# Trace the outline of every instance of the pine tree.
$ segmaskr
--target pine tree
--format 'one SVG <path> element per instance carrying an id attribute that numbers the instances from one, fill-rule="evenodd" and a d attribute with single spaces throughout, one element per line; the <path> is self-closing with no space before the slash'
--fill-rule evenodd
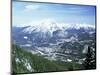
<path id="1" fill-rule="evenodd" d="M 89 46 L 88 48 L 88 52 L 87 50 L 86 58 L 83 64 L 85 70 L 86 69 L 95 69 L 96 67 L 96 58 L 95 51 L 93 51 Z"/>

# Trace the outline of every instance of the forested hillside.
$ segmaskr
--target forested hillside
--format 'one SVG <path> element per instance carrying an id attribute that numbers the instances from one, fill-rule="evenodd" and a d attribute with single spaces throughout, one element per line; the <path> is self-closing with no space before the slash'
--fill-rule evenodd
<path id="1" fill-rule="evenodd" d="M 12 48 L 12 69 L 13 71 L 11 72 L 16 73 L 26 73 L 35 72 L 33 73 L 38 72 L 49 72 L 58 71 L 73 70 L 81 69 L 83 67 L 81 65 L 77 64 L 74 62 L 65 62 L 55 61 L 51 61 L 42 57 L 43 56 L 39 56 L 32 54 L 32 53 L 25 50 L 16 45 L 13 45 Z"/>

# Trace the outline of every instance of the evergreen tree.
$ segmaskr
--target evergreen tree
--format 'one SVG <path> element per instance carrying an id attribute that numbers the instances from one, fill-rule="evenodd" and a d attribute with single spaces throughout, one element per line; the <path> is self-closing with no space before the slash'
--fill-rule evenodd
<path id="1" fill-rule="evenodd" d="M 85 70 L 86 69 L 95 69 L 96 67 L 96 58 L 95 51 L 93 51 L 89 46 L 88 48 L 88 52 L 87 50 L 86 58 L 83 64 Z"/>

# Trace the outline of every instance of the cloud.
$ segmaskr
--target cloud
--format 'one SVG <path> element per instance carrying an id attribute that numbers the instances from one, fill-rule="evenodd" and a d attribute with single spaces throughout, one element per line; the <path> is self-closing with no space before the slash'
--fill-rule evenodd
<path id="1" fill-rule="evenodd" d="M 39 11 L 40 10 L 40 6 L 38 5 L 29 5 L 25 6 L 24 12 L 25 11 L 26 12 L 30 12 Z"/>

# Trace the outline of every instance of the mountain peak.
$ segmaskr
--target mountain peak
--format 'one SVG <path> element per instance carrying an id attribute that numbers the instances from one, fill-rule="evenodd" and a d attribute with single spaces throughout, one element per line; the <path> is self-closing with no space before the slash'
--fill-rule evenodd
<path id="1" fill-rule="evenodd" d="M 95 25 L 85 24 L 70 24 L 64 23 L 60 23 L 55 20 L 51 19 L 44 19 L 46 20 L 36 21 L 34 23 L 34 21 L 26 25 L 27 26 L 29 27 L 27 27 L 22 31 L 27 32 L 29 32 L 30 33 L 34 31 L 37 32 L 41 32 L 45 33 L 46 32 L 50 32 L 52 34 L 54 31 L 58 30 L 62 30 L 63 31 L 67 29 L 80 29 L 81 28 L 88 29 L 92 28 L 93 30 L 95 27 Z"/>

